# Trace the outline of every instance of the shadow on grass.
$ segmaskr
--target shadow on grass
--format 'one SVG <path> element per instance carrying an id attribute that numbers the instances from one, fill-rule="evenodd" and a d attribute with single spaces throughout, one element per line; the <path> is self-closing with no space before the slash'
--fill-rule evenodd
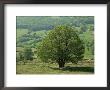
<path id="1" fill-rule="evenodd" d="M 69 66 L 65 67 L 62 69 L 50 67 L 51 69 L 58 70 L 66 71 L 75 72 L 73 71 L 78 72 L 90 72 L 94 73 L 94 67 L 72 67 Z"/>

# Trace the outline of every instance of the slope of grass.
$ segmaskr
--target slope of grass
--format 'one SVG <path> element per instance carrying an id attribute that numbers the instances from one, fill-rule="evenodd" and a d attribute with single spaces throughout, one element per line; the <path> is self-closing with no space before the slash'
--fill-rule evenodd
<path id="1" fill-rule="evenodd" d="M 27 34 L 29 30 L 27 29 L 19 29 L 15 30 L 18 32 L 16 32 L 17 36 L 16 34 L 17 38 L 21 37 L 25 34 Z"/>
<path id="2" fill-rule="evenodd" d="M 94 72 L 94 66 L 93 62 L 90 63 L 88 62 L 84 63 L 79 63 L 78 65 L 69 63 L 64 66 L 66 67 L 62 69 L 62 70 L 58 68 L 58 64 L 54 64 L 40 63 L 33 63 L 35 64 L 31 63 L 27 63 L 26 65 L 21 64 L 17 64 L 16 69 L 16 73 L 19 74 L 93 74 Z"/>

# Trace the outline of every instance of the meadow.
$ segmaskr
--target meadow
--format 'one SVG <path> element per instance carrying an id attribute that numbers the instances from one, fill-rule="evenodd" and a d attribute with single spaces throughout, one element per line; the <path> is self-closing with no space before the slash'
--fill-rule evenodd
<path id="1" fill-rule="evenodd" d="M 74 64 L 70 63 L 65 64 L 65 67 L 63 69 L 59 69 L 58 66 L 59 65 L 55 63 L 51 64 L 53 63 L 46 63 L 34 62 L 36 61 L 32 62 L 29 62 L 24 65 L 21 61 L 21 63 L 16 65 L 16 72 L 17 70 L 16 74 L 94 74 L 94 61 L 90 61 L 86 60 L 87 61 L 79 62 L 78 64 Z"/>

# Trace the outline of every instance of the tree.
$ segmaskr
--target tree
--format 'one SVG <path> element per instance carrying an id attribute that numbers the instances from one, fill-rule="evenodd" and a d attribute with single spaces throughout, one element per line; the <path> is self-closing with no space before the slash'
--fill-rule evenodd
<path id="1" fill-rule="evenodd" d="M 32 48 L 26 47 L 25 46 L 24 53 L 24 59 L 27 60 L 33 60 L 33 53 L 31 49 Z"/>
<path id="2" fill-rule="evenodd" d="M 37 49 L 38 57 L 42 59 L 43 61 L 47 62 L 51 60 L 53 63 L 53 61 L 59 64 L 59 68 L 63 68 L 65 64 L 65 63 L 69 62 L 76 63 L 77 65 L 78 61 L 82 60 L 82 59 L 84 56 L 84 47 L 83 43 L 80 39 L 78 35 L 76 33 L 75 29 L 68 26 L 59 26 L 55 28 L 53 29 L 55 30 L 51 30 L 48 34 L 42 41 L 38 47 Z"/>
<path id="3" fill-rule="evenodd" d="M 17 62 L 22 61 L 24 64 L 25 66 L 26 60 L 24 58 L 24 53 L 23 52 L 19 52 L 18 54 L 17 52 L 17 56 L 16 59 L 17 57 Z"/>
<path id="4" fill-rule="evenodd" d="M 25 47 L 24 51 L 21 51 L 17 52 L 16 56 L 17 54 L 16 58 L 17 60 L 17 62 L 22 61 L 24 65 L 26 65 L 24 64 L 28 61 L 26 60 L 33 60 L 33 56 L 32 58 L 33 54 L 31 48 L 27 47 Z"/>
<path id="5" fill-rule="evenodd" d="M 21 57 L 19 52 L 16 52 L 16 62 L 19 63 L 17 62 L 21 61 Z"/>

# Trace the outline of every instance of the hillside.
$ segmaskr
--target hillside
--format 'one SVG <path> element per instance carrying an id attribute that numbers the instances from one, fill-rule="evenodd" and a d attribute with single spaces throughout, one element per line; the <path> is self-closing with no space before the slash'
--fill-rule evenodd
<path id="1" fill-rule="evenodd" d="M 32 48 L 37 48 L 37 46 L 47 34 L 47 33 L 55 27 L 59 25 L 68 25 L 72 27 L 75 27 L 79 36 L 80 36 L 80 40 L 81 38 L 84 42 L 86 48 L 85 49 L 85 58 L 89 58 L 93 59 L 94 57 L 93 58 L 94 52 L 94 17 L 92 16 L 17 16 L 16 19 L 16 23 L 17 39 L 17 47 L 21 48 L 25 48 L 23 47 L 28 46 Z"/>

